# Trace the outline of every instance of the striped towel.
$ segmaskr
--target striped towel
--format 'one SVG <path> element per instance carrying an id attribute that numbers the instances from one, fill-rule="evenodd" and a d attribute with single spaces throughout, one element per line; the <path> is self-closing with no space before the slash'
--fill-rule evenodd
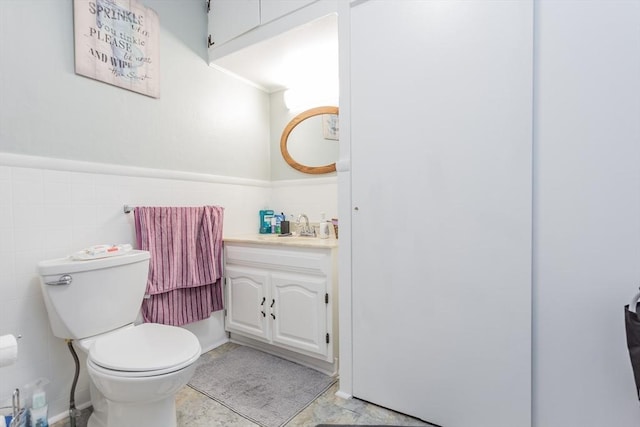
<path id="1" fill-rule="evenodd" d="M 222 238 L 223 208 L 215 206 L 203 206 L 201 207 L 138 207 L 134 209 L 137 246 L 140 249 L 149 251 L 151 255 L 147 285 L 148 298 L 143 301 L 142 310 L 144 321 L 177 326 L 208 318 L 212 312 L 223 309 L 221 277 L 222 277 Z"/>

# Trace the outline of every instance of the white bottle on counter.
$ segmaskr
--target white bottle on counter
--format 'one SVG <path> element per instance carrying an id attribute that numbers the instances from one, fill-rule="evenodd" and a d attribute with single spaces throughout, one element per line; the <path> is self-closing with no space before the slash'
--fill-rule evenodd
<path id="1" fill-rule="evenodd" d="M 319 224 L 319 238 L 324 239 L 326 239 L 330 237 L 329 223 L 327 222 L 325 217 L 325 213 L 321 213 L 321 220 Z"/>

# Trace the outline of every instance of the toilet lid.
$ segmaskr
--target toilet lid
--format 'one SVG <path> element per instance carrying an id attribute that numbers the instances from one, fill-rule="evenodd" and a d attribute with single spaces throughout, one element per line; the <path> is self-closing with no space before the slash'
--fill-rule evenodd
<path id="1" fill-rule="evenodd" d="M 126 329 L 97 339 L 92 345 L 89 352 L 90 360 L 101 367 L 113 370 L 133 372 L 143 372 L 163 370 L 181 365 L 200 355 L 201 349 L 199 342 L 193 333 L 185 329 L 173 326 L 149 323 L 145 323 L 135 327 Z"/>

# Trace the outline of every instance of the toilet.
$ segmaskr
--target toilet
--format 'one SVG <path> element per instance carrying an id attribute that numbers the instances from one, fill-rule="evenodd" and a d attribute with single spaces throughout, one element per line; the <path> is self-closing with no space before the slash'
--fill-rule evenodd
<path id="1" fill-rule="evenodd" d="M 132 250 L 121 255 L 89 260 L 76 260 L 70 257 L 38 262 L 41 287 L 53 334 L 60 338 L 74 340 L 77 346 L 87 354 L 87 369 L 90 379 L 90 389 L 93 411 L 87 427 L 176 427 L 175 393 L 193 377 L 195 364 L 201 353 L 201 346 L 196 336 L 188 330 L 179 327 L 150 323 L 134 324 L 145 293 L 150 255 L 147 251 Z"/>

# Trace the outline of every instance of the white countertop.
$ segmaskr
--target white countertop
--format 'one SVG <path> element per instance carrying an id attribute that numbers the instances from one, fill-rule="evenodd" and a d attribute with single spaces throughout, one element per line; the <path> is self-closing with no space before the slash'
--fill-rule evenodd
<path id="1" fill-rule="evenodd" d="M 321 239 L 317 237 L 311 237 L 289 236 L 283 237 L 273 234 L 250 234 L 246 235 L 225 236 L 223 239 L 224 242 L 235 243 L 246 243 L 266 245 L 271 245 L 295 247 L 320 248 L 338 248 L 338 240 L 333 237 L 333 236 L 327 239 Z"/>

